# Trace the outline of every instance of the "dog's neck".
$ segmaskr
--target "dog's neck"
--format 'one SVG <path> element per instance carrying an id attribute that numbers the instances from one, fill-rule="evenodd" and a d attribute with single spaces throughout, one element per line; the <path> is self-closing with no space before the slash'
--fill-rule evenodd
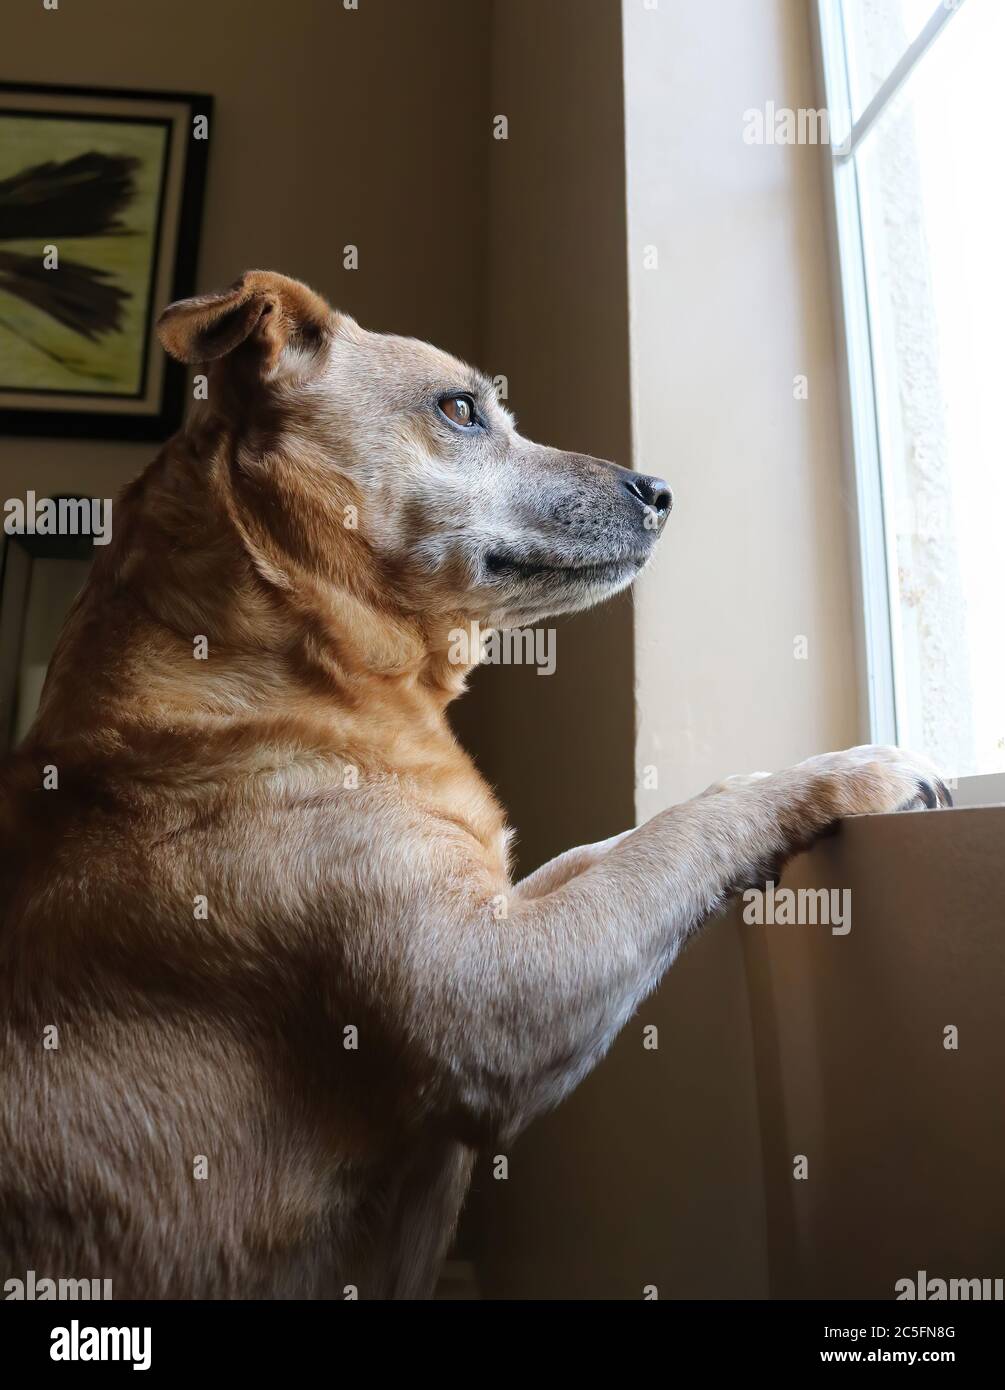
<path id="1" fill-rule="evenodd" d="M 96 561 L 94 574 L 55 660 L 42 709 L 42 724 L 58 725 L 60 711 L 78 728 L 115 722 L 115 688 L 128 692 L 122 706 L 134 712 L 139 700 L 146 723 L 180 729 L 255 720 L 277 728 L 289 720 L 314 742 L 342 743 L 379 759 L 393 743 L 404 762 L 430 756 L 438 742 L 454 747 L 444 709 L 463 689 L 470 666 L 450 660 L 449 631 L 465 624 L 456 614 L 433 618 L 398 606 L 367 567 L 365 542 L 356 535 L 322 535 L 291 469 L 284 471 L 281 459 L 266 472 L 235 475 L 233 440 L 178 436 L 124 493 L 116 506 L 114 542 Z M 71 697 L 90 668 L 101 673 L 100 708 L 86 708 Z M 402 729 L 402 738 L 388 741 L 388 728 Z"/>

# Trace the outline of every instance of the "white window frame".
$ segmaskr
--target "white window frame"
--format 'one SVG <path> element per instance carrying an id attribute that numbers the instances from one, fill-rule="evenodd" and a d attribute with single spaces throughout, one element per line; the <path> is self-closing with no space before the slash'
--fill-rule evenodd
<path id="1" fill-rule="evenodd" d="M 880 443 L 859 188 L 855 154 L 898 92 L 963 5 L 963 0 L 933 0 L 933 13 L 856 120 L 853 116 L 843 21 L 843 0 L 818 0 L 815 7 L 818 63 L 829 115 L 832 225 L 835 247 L 835 303 L 839 310 L 847 375 L 844 396 L 848 474 L 853 481 L 852 542 L 856 556 L 857 632 L 862 708 L 868 711 L 868 740 L 880 743 L 898 743 L 898 707 L 904 704 L 899 692 L 891 595 L 896 590 L 895 549 L 884 505 L 884 465 Z M 957 805 L 985 805 L 1005 802 L 1005 772 L 958 778 L 953 795 Z"/>

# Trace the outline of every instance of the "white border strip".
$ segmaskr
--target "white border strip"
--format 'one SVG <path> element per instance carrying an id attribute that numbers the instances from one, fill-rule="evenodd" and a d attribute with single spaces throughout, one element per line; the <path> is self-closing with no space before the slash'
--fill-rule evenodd
<path id="1" fill-rule="evenodd" d="M 860 601 L 857 622 L 863 696 L 868 712 L 868 729 L 863 736 L 875 742 L 897 743 L 897 724 L 892 615 L 868 305 L 856 166 L 851 160 L 839 164 L 835 158 L 831 164 L 834 220 L 847 381 L 848 475 L 854 487 L 853 544 L 858 561 L 857 590 Z M 851 129 L 851 105 L 841 7 L 832 0 L 818 0 L 819 47 L 832 132 Z"/>

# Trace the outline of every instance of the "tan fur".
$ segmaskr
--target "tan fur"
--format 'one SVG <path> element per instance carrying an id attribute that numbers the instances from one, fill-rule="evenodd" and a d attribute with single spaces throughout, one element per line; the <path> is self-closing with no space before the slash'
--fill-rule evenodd
<path id="1" fill-rule="evenodd" d="M 367 333 L 294 281 L 255 271 L 224 293 L 171 307 L 161 321 L 165 346 L 210 374 L 209 399 L 116 504 L 113 535 L 61 635 L 34 728 L 1 773 L 3 1088 L 0 1104 L 0 1269 L 5 1277 L 111 1277 L 116 1297 L 343 1297 L 428 1296 L 450 1240 L 478 1145 L 504 1142 L 579 1082 L 707 914 L 841 816 L 914 803 L 930 770 L 892 749 L 853 749 L 762 779 L 735 779 L 613 841 L 572 851 L 517 886 L 509 882 L 504 816 L 445 722 L 466 673 L 447 658 L 449 631 L 468 622 L 523 622 L 599 600 L 638 572 L 666 516 L 647 534 L 622 469 L 526 442 L 475 372 L 424 344 Z M 471 391 L 487 423 L 476 439 L 447 425 L 435 407 L 439 392 Z M 42 1048 L 46 1025 L 58 1027 L 59 1050 Z M 58 790 L 43 791 L 44 768 L 58 769 Z M 194 659 L 195 638 L 207 638 L 208 660 Z M 198 1155 L 209 1163 L 205 1181 L 192 1176 Z"/>

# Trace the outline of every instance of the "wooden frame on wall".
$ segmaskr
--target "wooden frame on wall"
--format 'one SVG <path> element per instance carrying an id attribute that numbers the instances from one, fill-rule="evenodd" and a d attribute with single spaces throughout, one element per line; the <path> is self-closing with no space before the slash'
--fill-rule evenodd
<path id="1" fill-rule="evenodd" d="M 179 426 L 184 406 L 185 371 L 161 354 L 154 334 L 157 309 L 194 291 L 213 98 L 194 94 L 16 84 L 0 84 L 0 433 L 145 440 L 166 438 Z"/>

